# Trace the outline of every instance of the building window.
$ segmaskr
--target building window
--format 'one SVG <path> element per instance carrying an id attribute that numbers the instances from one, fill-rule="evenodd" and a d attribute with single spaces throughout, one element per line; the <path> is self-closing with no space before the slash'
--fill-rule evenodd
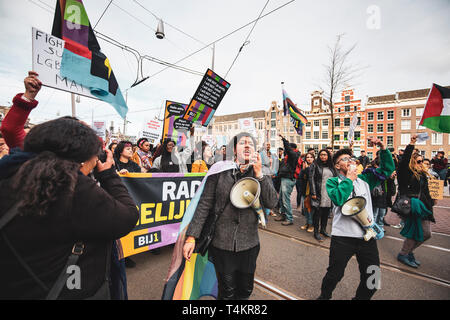
<path id="1" fill-rule="evenodd" d="M 377 120 L 384 120 L 384 113 L 383 111 L 379 111 L 378 113 L 377 111 Z"/>
<path id="2" fill-rule="evenodd" d="M 416 126 L 417 130 L 424 130 L 427 129 L 423 126 L 419 125 L 420 121 L 420 119 L 416 119 Z"/>
<path id="3" fill-rule="evenodd" d="M 389 120 L 393 120 L 394 118 L 394 111 L 392 110 L 388 110 L 387 113 L 387 119 Z"/>
<path id="4" fill-rule="evenodd" d="M 322 139 L 328 139 L 328 131 L 322 131 Z"/>
<path id="5" fill-rule="evenodd" d="M 314 131 L 314 139 L 319 139 L 319 131 Z"/>
<path id="6" fill-rule="evenodd" d="M 271 119 L 276 119 L 276 112 L 271 112 Z"/>
<path id="7" fill-rule="evenodd" d="M 410 134 L 401 134 L 401 145 L 408 145 L 410 142 L 410 138 L 411 138 Z"/>
<path id="8" fill-rule="evenodd" d="M 432 145 L 442 145 L 443 143 L 443 134 L 441 133 L 432 133 Z"/>
<path id="9" fill-rule="evenodd" d="M 354 110 L 355 112 L 359 109 L 358 108 L 357 106 L 354 106 Z"/>
<path id="10" fill-rule="evenodd" d="M 306 131 L 305 135 L 305 139 L 311 139 L 311 132 L 310 131 Z"/>
<path id="11" fill-rule="evenodd" d="M 423 114 L 424 108 L 416 108 L 416 115 L 417 117 L 421 117 Z"/>
<path id="12" fill-rule="evenodd" d="M 393 145 L 394 137 L 392 136 L 387 136 L 387 146 L 389 147 L 393 147 Z"/>
<path id="13" fill-rule="evenodd" d="M 344 132 L 344 141 L 347 141 L 348 139 L 348 132 Z"/>
<path id="14" fill-rule="evenodd" d="M 367 152 L 367 155 L 370 161 L 374 160 L 373 159 L 373 152 Z"/>
<path id="15" fill-rule="evenodd" d="M 345 97 L 345 102 L 349 102 L 350 101 L 350 97 L 351 96 L 347 95 Z"/>
<path id="16" fill-rule="evenodd" d="M 402 109 L 402 117 L 410 117 L 411 115 L 411 109 Z"/>
<path id="17" fill-rule="evenodd" d="M 301 142 L 301 136 L 299 135 L 297 135 L 297 140 L 296 138 L 298 144 L 299 143 Z"/>
<path id="18" fill-rule="evenodd" d="M 401 129 L 404 130 L 410 130 L 411 128 L 411 120 L 401 120 Z"/>
<path id="19" fill-rule="evenodd" d="M 354 141 L 359 141 L 361 140 L 361 136 L 360 131 L 355 131 L 354 134 Z"/>
<path id="20" fill-rule="evenodd" d="M 340 135 L 339 134 L 335 134 L 334 137 L 334 141 L 339 141 L 340 139 Z"/>
<path id="21" fill-rule="evenodd" d="M 387 132 L 394 132 L 394 124 L 392 123 L 388 123 L 387 126 Z"/>
<path id="22" fill-rule="evenodd" d="M 323 119 L 322 122 L 322 127 L 328 127 L 328 119 Z"/>
<path id="23" fill-rule="evenodd" d="M 384 132 L 384 125 L 382 124 L 377 124 L 377 132 L 380 133 Z"/>
<path id="24" fill-rule="evenodd" d="M 368 117 L 368 121 L 370 121 L 374 120 L 374 113 L 372 112 L 368 112 L 367 116 L 368 115 L 367 119 Z"/>
<path id="25" fill-rule="evenodd" d="M 311 127 L 311 122 L 307 122 L 306 125 L 306 127 Z"/>
<path id="26" fill-rule="evenodd" d="M 340 127 L 340 119 L 339 118 L 335 118 L 334 121 L 334 126 L 336 127 Z"/>
<path id="27" fill-rule="evenodd" d="M 350 105 L 347 105 L 345 106 L 344 107 L 345 112 L 350 112 Z"/>
<path id="28" fill-rule="evenodd" d="M 273 120 L 271 122 L 271 127 L 274 128 L 276 127 L 276 122 L 277 121 Z"/>
<path id="29" fill-rule="evenodd" d="M 369 133 L 373 133 L 374 131 L 373 132 L 374 128 L 374 125 L 372 124 L 368 124 L 368 131 Z"/>
<path id="30" fill-rule="evenodd" d="M 358 121 L 357 119 L 357 125 L 360 126 L 361 124 L 361 117 L 357 117 Z"/>
<path id="31" fill-rule="evenodd" d="M 344 118 L 344 126 L 346 127 L 350 126 L 350 118 Z"/>
<path id="32" fill-rule="evenodd" d="M 320 121 L 318 120 L 314 120 L 314 126 L 318 126 L 317 127 L 320 125 Z"/>

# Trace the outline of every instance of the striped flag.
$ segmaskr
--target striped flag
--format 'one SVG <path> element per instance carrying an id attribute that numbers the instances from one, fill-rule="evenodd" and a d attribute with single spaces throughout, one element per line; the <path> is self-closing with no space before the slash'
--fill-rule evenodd
<path id="1" fill-rule="evenodd" d="M 128 108 L 119 87 L 108 58 L 102 53 L 98 42 L 92 29 L 85 9 L 82 0 L 58 0 L 55 11 L 52 31 L 52 35 L 57 37 L 65 41 L 64 49 L 61 60 L 60 75 L 81 84 L 90 89 L 92 95 L 112 105 L 123 119 L 126 115 Z"/>
<path id="2" fill-rule="evenodd" d="M 198 253 L 193 253 L 189 261 L 185 260 L 183 256 L 183 247 L 185 242 L 188 226 L 193 217 L 202 194 L 207 180 L 209 176 L 228 170 L 235 168 L 235 163 L 230 161 L 221 161 L 216 163 L 211 167 L 191 201 L 183 216 L 173 254 L 162 296 L 162 300 L 197 300 L 203 296 L 210 296 L 217 299 L 218 295 L 218 283 L 214 265 L 210 256 L 208 256 L 208 251 L 203 257 Z"/>
<path id="3" fill-rule="evenodd" d="M 285 117 L 289 112 L 289 114 L 291 119 L 291 123 L 293 124 L 296 131 L 299 135 L 302 135 L 302 129 L 304 125 L 308 122 L 306 116 L 303 115 L 300 111 L 295 105 L 289 97 L 286 91 L 284 89 L 282 90 L 283 96 L 283 109 Z"/>
<path id="4" fill-rule="evenodd" d="M 443 87 L 436 84 L 433 84 L 428 97 L 421 120 L 420 121 L 419 125 L 426 127 L 437 132 L 450 133 L 450 88 Z"/>

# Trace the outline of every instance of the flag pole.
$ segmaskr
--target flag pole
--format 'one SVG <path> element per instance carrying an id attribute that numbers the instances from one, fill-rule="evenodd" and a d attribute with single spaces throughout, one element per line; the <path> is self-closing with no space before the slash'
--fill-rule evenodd
<path id="1" fill-rule="evenodd" d="M 71 99 L 72 113 L 72 117 L 76 117 L 75 99 L 75 94 L 73 93 L 71 93 Z"/>

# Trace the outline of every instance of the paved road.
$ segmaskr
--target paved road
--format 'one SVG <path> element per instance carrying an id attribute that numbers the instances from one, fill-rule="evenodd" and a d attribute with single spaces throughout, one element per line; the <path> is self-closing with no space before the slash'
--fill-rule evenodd
<path id="1" fill-rule="evenodd" d="M 397 254 L 401 247 L 403 239 L 399 233 L 399 229 L 385 226 L 386 234 L 378 243 L 382 268 L 381 288 L 372 299 L 379 300 L 441 299 L 450 300 L 450 198 L 439 201 L 434 212 L 437 222 L 433 227 L 432 238 L 416 250 L 416 258 L 422 262 L 420 269 L 413 269 L 399 263 L 396 259 Z M 319 243 L 308 232 L 298 229 L 306 220 L 298 211 L 294 210 L 294 225 L 284 226 L 270 218 L 267 230 L 260 230 L 261 249 L 257 264 L 256 277 L 300 299 L 315 299 L 320 294 L 319 289 L 328 264 L 329 240 Z M 160 300 L 165 280 L 170 263 L 173 247 L 169 246 L 161 249 L 161 254 L 157 255 L 147 252 L 132 257 L 137 263 L 137 268 L 127 269 L 129 299 L 137 299 Z M 352 258 L 349 263 L 344 277 L 334 292 L 333 299 L 346 300 L 353 297 L 359 282 L 359 272 L 356 259 Z M 270 300 L 279 298 L 256 285 L 251 300 Z M 388 223 L 398 223 L 398 218 L 390 212 L 387 217 Z M 327 229 L 331 231 L 331 219 Z"/>

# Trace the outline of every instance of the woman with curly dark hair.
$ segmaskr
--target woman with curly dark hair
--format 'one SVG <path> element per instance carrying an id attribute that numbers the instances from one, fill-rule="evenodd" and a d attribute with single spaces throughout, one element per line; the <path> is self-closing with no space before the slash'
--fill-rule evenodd
<path id="1" fill-rule="evenodd" d="M 13 149 L 10 155 L 0 160 L 0 252 L 1 256 L 0 291 L 0 299 L 62 299 L 109 298 L 109 264 L 112 241 L 129 233 L 136 224 L 138 217 L 136 206 L 115 171 L 111 150 L 106 150 L 107 158 L 104 163 L 98 160 L 98 155 L 101 150 L 101 142 L 92 129 L 76 120 L 60 118 L 33 127 L 25 138 L 23 150 Z M 69 287 L 64 280 L 69 276 L 69 264 L 78 266 L 79 279 Z M 100 188 L 94 180 L 87 176 L 94 169 Z"/>

